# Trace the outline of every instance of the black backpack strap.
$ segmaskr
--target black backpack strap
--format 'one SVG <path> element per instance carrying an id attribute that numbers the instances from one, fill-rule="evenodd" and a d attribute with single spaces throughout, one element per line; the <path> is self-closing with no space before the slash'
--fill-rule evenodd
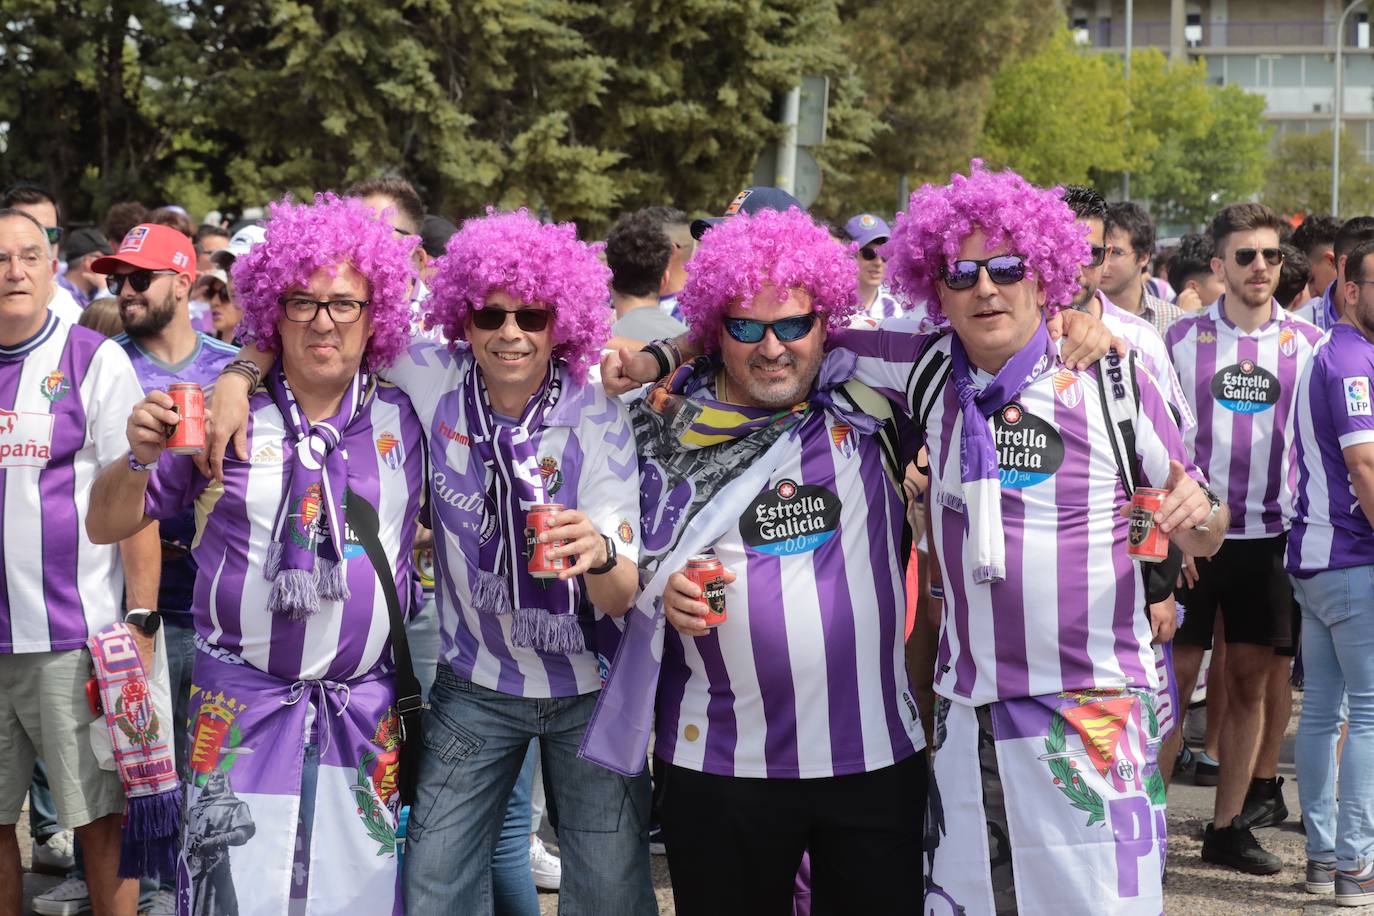
<path id="1" fill-rule="evenodd" d="M 415 799 L 422 738 L 421 710 L 425 707 L 411 657 L 405 625 L 405 618 L 388 557 L 379 537 L 379 521 L 376 508 L 350 488 L 346 493 L 345 510 L 346 518 L 378 577 L 388 609 L 391 641 L 394 659 L 397 694 L 396 708 L 401 720 L 402 749 L 398 777 L 398 791 L 403 806 L 411 804 Z"/>
<path id="2" fill-rule="evenodd" d="M 906 394 L 913 421 L 924 437 L 927 420 L 952 371 L 952 358 L 938 345 L 938 340 L 927 347 L 913 367 L 908 379 Z"/>

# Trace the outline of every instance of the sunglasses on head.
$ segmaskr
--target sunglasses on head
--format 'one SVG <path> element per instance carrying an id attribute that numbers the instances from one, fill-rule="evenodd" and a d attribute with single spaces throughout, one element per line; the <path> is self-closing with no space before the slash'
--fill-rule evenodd
<path id="1" fill-rule="evenodd" d="M 128 273 L 107 275 L 106 282 L 108 291 L 115 296 L 119 296 L 126 282 L 135 292 L 140 293 L 146 292 L 156 276 L 177 274 L 177 271 L 169 270 L 154 270 L 142 269 Z"/>
<path id="2" fill-rule="evenodd" d="M 792 342 L 803 338 L 809 334 L 815 323 L 817 317 L 815 312 L 767 322 L 746 318 L 728 317 L 724 319 L 725 328 L 730 337 L 741 343 L 752 344 L 762 341 L 768 329 L 772 329 L 774 335 L 779 342 Z"/>
<path id="3" fill-rule="evenodd" d="M 1024 258 L 1016 255 L 1002 255 L 984 259 L 957 259 L 952 266 L 941 268 L 942 277 L 947 287 L 953 290 L 963 290 L 975 286 L 978 281 L 980 269 L 986 268 L 989 277 L 996 285 L 1011 285 L 1024 279 L 1027 272 L 1027 266 Z"/>
<path id="4" fill-rule="evenodd" d="M 519 329 L 530 333 L 544 331 L 548 325 L 551 316 L 549 310 L 531 309 L 508 310 L 492 307 L 483 307 L 471 311 L 470 316 L 475 328 L 487 331 L 497 331 L 505 325 L 507 315 L 513 316 Z"/>
<path id="5" fill-rule="evenodd" d="M 1249 266 L 1255 259 L 1258 254 L 1262 254 L 1267 266 L 1280 266 L 1284 260 L 1283 251 L 1279 248 L 1266 248 L 1262 249 L 1250 248 L 1239 248 L 1234 251 L 1234 260 L 1240 267 Z"/>

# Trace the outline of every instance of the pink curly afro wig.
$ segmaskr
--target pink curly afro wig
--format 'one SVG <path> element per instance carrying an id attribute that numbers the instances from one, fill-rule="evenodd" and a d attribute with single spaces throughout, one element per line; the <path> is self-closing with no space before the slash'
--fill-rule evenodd
<path id="1" fill-rule="evenodd" d="M 990 172 L 975 158 L 968 176 L 954 173 L 948 186 L 924 185 L 911 195 L 907 211 L 897 215 L 893 234 L 883 251 L 888 260 L 888 283 L 907 302 L 925 302 L 933 320 L 944 320 L 936 290 L 942 266 L 954 262 L 965 238 L 981 227 L 991 247 L 1007 242 L 1013 251 L 1027 259 L 1030 276 L 1037 278 L 1052 308 L 1070 303 L 1077 290 L 1078 267 L 1089 259 L 1089 246 L 1069 207 L 1062 200 L 1062 188 L 1046 190 L 1034 186 L 1013 171 Z"/>
<path id="2" fill-rule="evenodd" d="M 446 253 L 435 262 L 428 305 L 432 317 L 443 326 L 449 340 L 466 339 L 466 324 L 472 309 L 481 309 L 490 293 L 501 290 L 526 304 L 541 302 L 553 311 L 552 330 L 553 355 L 565 362 L 574 380 L 585 381 L 589 367 L 599 359 L 600 350 L 609 336 L 611 309 L 609 305 L 610 270 L 597 259 L 595 247 L 579 241 L 573 223 L 542 224 L 524 209 L 500 214 L 489 206 L 486 217 L 466 220 L 448 242 Z"/>
<path id="3" fill-rule="evenodd" d="M 738 302 L 746 308 L 765 286 L 772 285 L 784 299 L 788 290 L 802 289 L 812 297 L 814 310 L 825 318 L 828 329 L 841 328 L 859 307 L 852 254 L 804 212 L 794 207 L 786 212 L 767 210 L 752 214 L 739 213 L 708 229 L 692 259 L 687 282 L 679 296 L 679 306 L 690 327 L 692 339 L 710 353 L 719 348 L 719 335 L 726 310 Z"/>
<path id="4" fill-rule="evenodd" d="M 280 297 L 292 288 L 305 288 L 314 272 L 347 262 L 368 281 L 372 334 L 365 352 L 365 362 L 371 369 L 389 365 L 410 343 L 409 285 L 415 274 L 410 255 L 419 238 L 400 238 L 360 200 L 318 193 L 311 204 L 291 202 L 288 198 L 270 205 L 264 241 L 236 259 L 231 269 L 236 295 L 244 310 L 242 321 L 247 336 L 269 349 L 280 348 L 277 326 L 282 316 Z"/>

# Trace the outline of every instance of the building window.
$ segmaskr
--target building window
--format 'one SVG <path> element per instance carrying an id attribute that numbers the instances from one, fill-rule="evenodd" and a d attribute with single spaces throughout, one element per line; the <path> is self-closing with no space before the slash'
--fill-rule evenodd
<path id="1" fill-rule="evenodd" d="M 1362 12 L 1356 14 L 1355 40 L 1356 47 L 1364 49 L 1370 48 L 1370 30 L 1369 17 L 1367 13 Z"/>
<path id="2" fill-rule="evenodd" d="M 1085 17 L 1075 17 L 1072 22 L 1072 33 L 1075 44 L 1082 46 L 1086 46 L 1090 44 L 1090 36 L 1088 26 L 1088 19 Z"/>
<path id="3" fill-rule="evenodd" d="M 1202 22 L 1200 13 L 1188 13 L 1186 16 L 1184 33 L 1185 41 L 1188 47 L 1193 48 L 1199 47 L 1202 42 Z"/>

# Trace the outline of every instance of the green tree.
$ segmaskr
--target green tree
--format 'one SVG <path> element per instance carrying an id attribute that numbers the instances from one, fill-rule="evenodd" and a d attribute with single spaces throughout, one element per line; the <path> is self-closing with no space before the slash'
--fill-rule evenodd
<path id="1" fill-rule="evenodd" d="M 1332 165 L 1332 132 L 1328 129 L 1317 133 L 1291 133 L 1283 135 L 1277 140 L 1263 195 L 1264 201 L 1279 212 L 1290 215 L 1328 212 L 1330 208 Z M 1361 153 L 1356 137 L 1348 130 L 1342 130 L 1341 151 L 1340 212 L 1347 215 L 1374 212 L 1374 168 Z"/>
<path id="2" fill-rule="evenodd" d="M 1117 122 L 1120 113 L 1128 107 L 1127 89 L 1109 58 L 1077 48 L 1069 31 L 1062 29 L 1043 50 L 999 72 L 993 82 L 993 98 L 979 148 L 991 164 L 1013 168 L 1034 184 L 1048 185 L 1087 182 L 1094 171 L 1123 170 L 1131 161 L 1128 133 L 1102 127 Z"/>

